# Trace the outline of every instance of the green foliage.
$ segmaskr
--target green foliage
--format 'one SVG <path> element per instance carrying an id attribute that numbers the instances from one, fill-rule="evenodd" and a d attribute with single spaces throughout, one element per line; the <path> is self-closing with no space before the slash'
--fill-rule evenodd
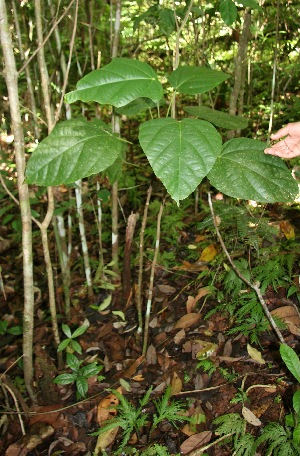
<path id="1" fill-rule="evenodd" d="M 267 456 L 273 455 L 276 456 L 295 456 L 300 454 L 299 442 L 294 442 L 292 433 L 287 429 L 278 423 L 272 422 L 267 425 L 264 429 L 262 434 L 256 441 L 255 447 L 258 448 L 262 443 L 267 443 L 267 447 L 264 454 Z"/>
<path id="2" fill-rule="evenodd" d="M 64 324 L 62 324 L 62 329 L 63 333 L 67 336 L 67 339 L 64 339 L 59 345 L 57 351 L 58 349 L 58 352 L 65 350 L 66 348 L 68 352 L 72 352 L 74 351 L 80 354 L 82 353 L 82 349 L 80 345 L 75 339 L 83 334 L 84 334 L 88 327 L 84 325 L 78 327 L 72 334 L 71 330 L 68 325 Z"/>
<path id="3" fill-rule="evenodd" d="M 35 183 L 38 185 L 58 185 L 64 183 L 72 183 L 79 179 L 98 173 L 106 169 L 113 164 L 121 153 L 122 147 L 122 143 L 117 136 L 113 135 L 109 127 L 98 119 L 88 122 L 84 119 L 78 119 L 65 121 L 57 124 L 48 137 L 43 140 L 35 150 L 28 162 L 26 174 L 28 183 Z"/>
<path id="4" fill-rule="evenodd" d="M 206 175 L 217 189 L 233 197 L 267 202 L 292 200 L 298 194 L 298 185 L 282 160 L 263 153 L 264 144 L 248 138 L 233 139 L 221 146 L 221 137 L 210 122 L 194 119 L 183 119 L 179 121 L 167 117 L 153 119 L 140 125 L 140 143 L 154 171 L 174 200 L 178 203 L 192 193 Z M 56 185 L 77 180 L 103 170 L 112 165 L 120 154 L 119 140 L 103 127 L 98 127 L 98 132 L 89 130 L 89 124 L 94 122 L 78 124 L 72 136 L 66 129 L 65 122 L 56 127 L 47 140 L 42 141 L 30 158 L 27 171 L 28 182 L 44 185 Z M 66 95 L 67 102 L 72 103 L 78 100 L 87 102 L 91 101 L 120 107 L 142 97 L 146 97 L 158 103 L 163 95 L 163 89 L 156 73 L 148 64 L 133 59 L 116 58 L 109 64 L 84 76 L 77 84 L 77 89 Z M 195 95 L 207 91 L 223 82 L 228 76 L 222 72 L 203 67 L 183 66 L 170 73 L 169 80 L 174 89 L 182 93 Z M 227 13 L 231 16 L 233 1 L 223 0 Z M 87 151 L 92 153 L 92 160 L 85 155 Z M 93 139 L 99 135 L 99 146 Z M 69 159 L 76 153 L 76 161 Z M 169 102 L 174 103 L 175 97 Z M 87 140 L 89 144 L 85 147 Z"/>
<path id="5" fill-rule="evenodd" d="M 150 388 L 139 402 L 137 407 L 133 404 L 125 397 L 116 390 L 111 390 L 114 395 L 119 399 L 119 404 L 113 407 L 118 411 L 118 415 L 108 421 L 96 432 L 91 435 L 99 435 L 105 433 L 110 430 L 119 427 L 122 429 L 122 440 L 116 454 L 120 454 L 126 446 L 133 432 L 139 434 L 143 427 L 149 422 L 151 417 L 150 414 L 145 411 L 145 407 L 149 405 L 152 388 Z M 177 422 L 189 421 L 189 417 L 183 416 L 185 409 L 182 403 L 177 401 L 174 402 L 170 401 L 171 388 L 169 386 L 161 398 L 153 401 L 157 413 L 154 414 L 150 433 L 164 420 L 168 420 L 173 426 L 177 428 Z M 153 454 L 152 452 L 153 447 L 151 447 L 142 455 L 144 456 Z M 164 447 L 160 447 L 159 450 L 163 456 L 169 453 L 164 453 Z M 147 451 L 151 451 L 149 454 Z"/>
<path id="6" fill-rule="evenodd" d="M 82 366 L 83 361 L 79 360 L 75 355 L 71 353 L 67 353 L 67 358 L 66 363 L 67 367 L 71 369 L 72 373 L 66 373 L 58 375 L 54 380 L 54 383 L 61 385 L 65 385 L 75 383 L 76 389 L 76 393 L 77 399 L 85 398 L 88 391 L 88 379 L 99 374 L 99 373 L 103 368 L 103 366 L 98 366 L 97 362 L 95 362 Z"/>

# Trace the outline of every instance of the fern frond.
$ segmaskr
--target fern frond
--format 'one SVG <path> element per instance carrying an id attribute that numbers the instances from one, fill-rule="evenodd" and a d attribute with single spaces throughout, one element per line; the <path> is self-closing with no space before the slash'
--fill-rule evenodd
<path id="1" fill-rule="evenodd" d="M 253 456 L 256 454 L 255 443 L 255 438 L 251 434 L 247 433 L 243 435 L 236 441 L 235 449 L 235 453 L 234 451 L 233 456 Z"/>
<path id="2" fill-rule="evenodd" d="M 235 413 L 228 414 L 222 415 L 216 418 L 213 423 L 218 426 L 215 432 L 221 436 L 234 434 L 237 440 L 244 432 L 245 425 L 245 421 L 239 414 Z"/>
<path id="3" fill-rule="evenodd" d="M 267 448 L 266 456 L 274 455 L 275 456 L 293 456 L 300 455 L 300 450 L 298 446 L 294 445 L 292 438 L 292 434 L 286 429 L 278 423 L 272 422 L 267 425 L 264 429 L 262 434 L 256 441 L 255 447 L 256 449 L 262 444 L 267 442 L 270 444 Z"/>

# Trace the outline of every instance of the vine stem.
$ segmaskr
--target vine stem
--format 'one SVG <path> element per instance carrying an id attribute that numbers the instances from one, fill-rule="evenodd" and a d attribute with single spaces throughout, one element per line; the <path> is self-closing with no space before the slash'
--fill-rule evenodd
<path id="1" fill-rule="evenodd" d="M 214 225 L 218 239 L 225 254 L 232 268 L 239 278 L 247 285 L 254 290 L 261 304 L 265 314 L 277 336 L 282 344 L 285 344 L 285 341 L 273 318 L 272 314 L 270 312 L 262 295 L 260 287 L 257 283 L 253 283 L 246 279 L 234 263 L 226 247 L 219 230 L 216 220 L 212 203 L 211 194 L 209 191 L 208 196 L 208 200 L 211 213 Z"/>

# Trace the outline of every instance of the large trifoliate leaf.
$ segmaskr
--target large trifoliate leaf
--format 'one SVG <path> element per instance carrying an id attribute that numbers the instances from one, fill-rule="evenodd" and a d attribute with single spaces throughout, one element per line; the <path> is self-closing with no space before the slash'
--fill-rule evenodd
<path id="1" fill-rule="evenodd" d="M 226 142 L 223 146 L 222 151 L 208 175 L 211 184 L 223 193 L 236 198 L 247 199 L 263 202 L 283 202 L 292 201 L 297 196 L 298 190 L 298 186 L 296 182 L 292 177 L 283 160 L 277 157 L 264 154 L 265 144 L 256 140 L 245 138 L 236 138 Z"/>
<path id="2" fill-rule="evenodd" d="M 241 129 L 246 128 L 248 124 L 247 120 L 239 116 L 234 116 L 227 113 L 211 109 L 211 108 L 203 106 L 190 106 L 188 107 L 184 107 L 184 109 L 187 113 L 192 115 L 192 116 L 200 118 L 208 121 L 219 127 L 222 127 L 228 129 Z"/>
<path id="3" fill-rule="evenodd" d="M 120 154 L 122 149 L 122 143 L 108 128 L 104 123 L 99 120 L 95 120 L 91 122 L 82 119 L 80 120 L 70 120 L 57 124 L 49 136 L 42 141 L 35 150 L 29 160 L 26 172 L 27 182 L 45 186 L 51 186 L 75 182 L 77 180 L 102 171 L 112 165 Z"/>
<path id="4" fill-rule="evenodd" d="M 146 97 L 155 102 L 159 101 L 163 94 L 163 90 L 155 72 L 148 64 L 140 61 L 123 58 L 115 58 L 109 64 L 98 70 L 95 70 L 85 76 L 77 83 L 76 90 L 68 93 L 65 98 L 68 103 L 72 103 L 78 100 L 86 102 L 93 101 L 103 104 L 109 104 L 118 107 L 123 106 L 140 97 Z"/>
<path id="5" fill-rule="evenodd" d="M 171 118 L 164 118 L 147 121 L 140 126 L 139 141 L 146 155 L 155 174 L 162 182 L 171 196 L 177 203 L 191 194 L 211 169 L 217 157 L 220 153 L 222 144 L 221 137 L 214 127 L 208 122 L 195 119 L 183 119 L 181 122 Z"/>
<path id="6" fill-rule="evenodd" d="M 174 88 L 180 93 L 189 95 L 193 95 L 206 92 L 212 89 L 220 84 L 224 81 L 230 77 L 221 71 L 213 70 L 209 68 L 205 67 L 181 66 L 176 69 L 175 71 L 170 74 L 169 79 L 170 84 Z"/>

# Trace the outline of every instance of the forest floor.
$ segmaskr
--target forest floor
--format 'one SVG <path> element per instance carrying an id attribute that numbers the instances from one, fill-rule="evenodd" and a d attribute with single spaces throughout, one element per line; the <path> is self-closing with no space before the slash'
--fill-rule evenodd
<path id="1" fill-rule="evenodd" d="M 126 303 L 122 302 L 121 292 L 115 291 L 109 308 L 101 312 L 91 308 L 91 304 L 100 304 L 107 295 L 100 292 L 92 303 L 87 296 L 81 269 L 72 275 L 72 306 L 69 327 L 73 329 L 88 322 L 88 329 L 77 339 L 82 349 L 82 355 L 77 355 L 85 364 L 97 361 L 103 366 L 100 379 L 95 376 L 88 378 L 88 393 L 84 399 L 77 399 L 75 384 L 60 385 L 52 383 L 55 377 L 68 369 L 58 372 L 57 359 L 47 307 L 47 291 L 45 277 L 36 301 L 34 341 L 35 385 L 37 392 L 37 403 L 33 404 L 28 397 L 24 385 L 21 365 L 22 337 L 3 330 L 0 342 L 1 426 L 0 454 L 8 456 L 25 455 L 92 455 L 97 445 L 97 436 L 90 435 L 98 430 L 104 416 L 116 416 L 115 408 L 108 409 L 109 405 L 118 403 L 118 399 L 109 389 L 117 390 L 137 409 L 147 391 L 152 388 L 151 397 L 141 412 L 148 415 L 149 421 L 132 433 L 123 455 L 137 454 L 136 450 L 142 450 L 155 443 L 165 446 L 171 454 L 203 454 L 196 449 L 204 447 L 220 438 L 214 431 L 213 419 L 225 414 L 236 413 L 245 417 L 248 432 L 259 436 L 261 426 L 271 422 L 281 422 L 290 411 L 295 382 L 279 356 L 279 341 L 271 330 L 259 333 L 259 344 L 254 346 L 243 332 L 234 335 L 226 333 L 234 324 L 234 317 L 217 311 L 206 320 L 205 315 L 219 303 L 214 293 L 210 293 L 207 285 L 196 279 L 208 265 L 179 260 L 177 267 L 167 268 L 156 264 L 147 354 L 142 356 L 142 342 L 137 334 L 137 315 L 134 297 L 130 297 Z M 10 328 L 22 325 L 22 262 L 16 242 L 12 241 L 1 253 L 2 275 L 5 281 L 7 298 L 0 297 L 1 314 Z M 177 428 L 165 419 L 149 434 L 152 419 L 156 411 L 153 403 L 164 394 L 169 384 L 171 401 L 182 401 L 188 417 L 194 417 L 194 423 L 178 423 Z M 285 307 L 284 315 L 297 304 L 296 296 L 286 299 L 286 289 L 269 287 L 265 294 L 266 303 L 270 311 Z M 282 332 L 286 342 L 297 350 L 299 345 L 298 313 Z M 200 234 L 182 229 L 179 234 L 177 250 L 185 249 L 187 245 L 196 245 Z M 206 449 L 206 454 L 214 456 L 228 456 L 233 453 L 230 439 Z M 115 454 L 124 436 L 120 428 L 117 433 L 107 435 L 107 454 Z M 214 368 L 207 372 L 198 364 L 208 358 Z M 57 300 L 59 307 L 63 301 L 62 286 L 57 286 Z M 37 274 L 44 277 L 42 262 L 35 265 Z M 148 282 L 144 280 L 144 303 L 147 298 Z M 41 257 L 37 240 L 35 259 Z M 145 265 L 149 275 L 150 263 Z M 120 311 L 124 313 L 125 321 L 120 316 Z M 215 238 L 216 249 L 221 251 Z"/>

